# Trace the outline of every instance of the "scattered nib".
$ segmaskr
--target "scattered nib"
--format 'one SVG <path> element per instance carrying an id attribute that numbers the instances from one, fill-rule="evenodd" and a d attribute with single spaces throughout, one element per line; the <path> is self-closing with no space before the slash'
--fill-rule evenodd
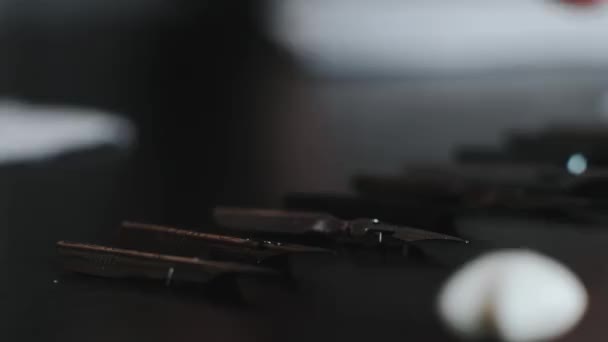
<path id="1" fill-rule="evenodd" d="M 443 216 L 455 221 L 464 215 L 482 213 L 489 213 L 501 215 L 518 216 L 522 215 L 546 218 L 560 221 L 584 223 L 601 223 L 606 222 L 607 216 L 602 214 L 608 206 L 608 201 L 595 199 L 588 196 L 581 196 L 580 188 L 576 189 L 574 185 L 583 186 L 579 183 L 568 183 L 563 185 L 542 187 L 514 186 L 479 184 L 474 185 L 459 181 L 451 182 L 420 181 L 416 179 L 362 176 L 357 180 L 357 190 L 365 197 L 391 199 L 395 201 L 401 201 L 405 204 L 416 198 L 421 202 L 426 202 L 431 208 L 443 208 Z M 587 188 L 594 185 L 586 184 Z"/>
<path id="2" fill-rule="evenodd" d="M 326 213 L 256 209 L 232 208 L 215 208 L 214 217 L 217 223 L 224 227 L 236 230 L 272 234 L 298 236 L 320 236 L 331 239 L 340 243 L 378 245 L 383 245 L 397 243 L 409 243 L 422 240 L 440 240 L 462 242 L 467 242 L 457 237 L 425 230 L 402 226 L 390 225 L 375 219 L 342 220 Z"/>
<path id="3" fill-rule="evenodd" d="M 545 340 L 557 338 L 571 330 L 581 319 L 587 309 L 587 291 L 575 274 L 558 262 L 540 254 L 526 250 L 510 249 L 486 254 L 467 264 L 450 278 L 439 293 L 438 302 L 439 315 L 450 330 L 465 338 L 496 338 L 503 341 L 518 342 Z"/>
<path id="4" fill-rule="evenodd" d="M 184 283 L 206 283 L 223 275 L 275 276 L 279 274 L 272 269 L 233 262 L 223 262 L 206 260 L 198 258 L 154 253 L 136 250 L 109 247 L 75 242 L 59 241 L 57 245 L 57 250 L 65 269 L 73 272 L 108 278 L 130 278 L 163 281 L 168 286 L 175 282 Z"/>
<path id="5" fill-rule="evenodd" d="M 597 200 L 606 200 L 608 191 L 608 171 L 604 169 L 592 172 L 587 172 L 581 175 L 563 180 L 561 184 L 562 191 L 566 194 L 579 197 L 589 198 Z"/>
<path id="6" fill-rule="evenodd" d="M 333 253 L 333 251 L 323 248 L 258 239 L 242 238 L 233 236 L 213 234 L 164 226 L 131 222 L 123 222 L 121 229 L 121 242 L 128 247 L 139 248 L 148 248 L 165 253 L 204 258 L 250 262 L 267 266 L 271 264 L 276 265 L 277 258 L 295 254 L 324 253 Z"/>
<path id="7" fill-rule="evenodd" d="M 569 175 L 563 167 L 528 163 L 499 163 L 429 164 L 411 164 L 406 168 L 403 177 L 418 180 L 433 181 L 458 182 L 476 185 L 483 185 L 494 186 L 496 185 L 505 186 L 509 185 L 516 186 L 544 187 L 556 185 L 556 182 L 564 178 L 568 178 Z"/>
<path id="8" fill-rule="evenodd" d="M 397 224 L 417 227 L 447 234 L 454 234 L 455 230 L 451 218 L 446 209 L 433 203 L 425 203 L 416 198 L 409 201 L 367 198 L 351 195 L 324 193 L 290 193 L 285 196 L 285 204 L 289 210 L 296 210 L 322 212 L 327 212 L 344 219 L 355 219 L 361 217 L 380 217 L 384 220 Z"/>

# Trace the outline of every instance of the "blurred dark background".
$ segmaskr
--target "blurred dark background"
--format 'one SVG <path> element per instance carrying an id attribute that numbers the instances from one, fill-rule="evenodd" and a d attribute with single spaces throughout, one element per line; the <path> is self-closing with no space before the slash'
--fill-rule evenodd
<path id="1" fill-rule="evenodd" d="M 104 327 L 99 321 L 136 304 L 160 308 L 161 316 L 151 309 L 137 331 L 156 325 L 147 335 L 173 337 L 173 332 L 162 331 L 163 317 L 182 312 L 185 304 L 128 290 L 112 302 L 114 294 L 82 283 L 53 292 L 58 273 L 53 253 L 55 240 L 107 241 L 123 218 L 201 228 L 209 222 L 209 209 L 216 205 L 279 206 L 286 192 L 350 192 L 350 178 L 357 173 L 398 173 L 408 162 L 448 162 L 459 145 L 498 146 L 505 131 L 541 128 L 550 123 L 605 125 L 608 111 L 608 29 L 608 13 L 605 7 L 576 8 L 553 1 L 518 0 L 406 1 L 293 0 L 289 1 L 39 0 L 0 0 L 0 97 L 36 105 L 92 109 L 129 119 L 137 133 L 132 145 L 123 149 L 104 145 L 71 148 L 51 158 L 25 159 L 0 163 L 0 262 L 8 280 L 0 283 L 0 297 L 7 308 L 0 317 L 11 336 L 29 337 L 33 340 L 55 336 L 81 340 L 77 334 Z M 402 296 L 404 305 L 417 304 L 423 315 L 411 309 L 406 316 L 440 339 L 445 337 L 432 319 L 433 288 L 448 272 L 420 269 L 399 277 L 392 290 L 412 283 L 424 297 Z M 355 318 L 370 325 L 351 323 L 352 317 L 342 317 L 332 336 L 341 336 L 346 326 L 359 326 L 349 336 L 370 339 L 388 320 L 396 323 L 400 308 L 397 304 L 382 317 L 373 315 L 386 306 L 369 298 L 368 312 L 363 305 Z M 190 304 L 187 311 L 220 321 L 218 336 L 230 331 L 235 322 L 251 322 L 260 318 L 252 313 L 233 321 L 231 308 L 219 316 L 207 307 Z M 119 316 L 98 340 L 124 333 L 129 328 Z M 393 273 L 386 278 L 374 278 L 372 295 L 384 295 L 383 286 L 395 278 Z M 394 336 L 408 330 L 412 337 L 429 336 L 394 323 L 388 331 Z M 275 311 L 261 331 L 284 341 L 284 336 L 274 334 Z M 351 307 L 360 293 L 355 287 L 341 299 Z M 172 322 L 197 332 L 199 321 L 180 322 L 179 317 Z M 341 276 L 327 271 L 344 284 L 363 276 Z M 582 242 L 573 249 L 569 235 L 562 240 L 566 250 L 581 248 Z M 83 325 L 70 328 L 63 318 L 81 320 Z M 322 309 L 332 305 L 330 295 L 324 294 Z M 25 126 L 20 129 L 35 138 L 36 133 Z M 234 337 L 256 337 L 234 331 Z M 331 324 L 323 318 L 319 329 Z M 30 329 L 38 322 L 44 329 Z"/>
<path id="2" fill-rule="evenodd" d="M 117 113 L 132 120 L 138 132 L 137 145 L 126 161 L 125 175 L 120 177 L 122 216 L 162 222 L 193 224 L 206 221 L 206 209 L 217 203 L 247 205 L 277 205 L 286 191 L 349 191 L 348 178 L 357 171 L 387 172 L 396 170 L 409 160 L 426 161 L 448 160 L 453 145 L 467 143 L 497 143 L 501 132 L 509 128 L 538 127 L 553 119 L 601 120 L 603 95 L 606 83 L 600 60 L 603 51 L 592 46 L 597 35 L 585 40 L 592 28 L 601 27 L 601 14 L 582 14 L 550 3 L 523 1 L 508 6 L 467 1 L 457 6 L 436 3 L 374 4 L 333 1 L 326 3 L 291 2 L 149 1 L 116 2 L 63 0 L 59 1 L 4 1 L 0 13 L 0 88 L 2 96 L 40 104 L 74 105 Z M 434 39 L 469 19 L 476 22 L 481 39 L 465 29 L 441 40 Z M 541 33 L 546 34 L 545 61 L 530 47 Z M 509 31 L 507 22 L 523 12 L 519 30 Z M 377 21 L 387 21 L 383 33 L 365 29 Z M 533 21 L 547 22 L 545 31 L 534 30 Z M 402 31 L 417 35 L 405 35 L 398 45 L 391 42 Z M 443 58 L 428 58 L 428 64 L 419 62 L 434 51 Z M 589 23 L 576 26 L 572 22 L 583 21 L 586 15 Z M 358 21 L 357 28 L 348 32 L 348 26 Z M 506 57 L 498 52 L 511 51 Z M 393 50 L 377 46 L 395 46 Z M 495 43 L 502 38 L 505 46 Z"/>
<path id="3" fill-rule="evenodd" d="M 271 154 L 253 154 L 259 147 L 255 134 L 268 118 L 261 107 L 269 93 L 264 89 L 279 55 L 261 32 L 260 17 L 261 10 L 256 1 L 227 3 L 214 1 L 149 1 L 121 2 L 91 1 L 63 1 L 7 1 L 2 3 L 0 39 L 0 87 L 3 96 L 40 104 L 53 104 L 87 107 L 123 115 L 132 120 L 139 134 L 136 146 L 123 163 L 125 172 L 120 174 L 120 199 L 128 198 L 121 209 L 124 215 L 150 220 L 180 223 L 200 223 L 205 217 L 205 209 L 219 201 L 251 203 L 268 195 L 260 180 L 258 165 L 267 164 Z"/>

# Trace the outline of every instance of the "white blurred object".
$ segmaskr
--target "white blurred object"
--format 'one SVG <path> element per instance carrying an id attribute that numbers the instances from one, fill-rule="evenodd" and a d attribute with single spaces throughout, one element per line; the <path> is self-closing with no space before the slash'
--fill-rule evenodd
<path id="1" fill-rule="evenodd" d="M 587 169 L 587 160 L 585 156 L 583 154 L 579 153 L 574 153 L 576 154 L 571 155 L 568 160 L 566 166 L 569 173 L 576 175 L 580 175 L 584 173 Z"/>
<path id="2" fill-rule="evenodd" d="M 99 146 L 110 145 L 120 148 L 128 148 L 135 140 L 135 130 L 129 121 L 111 114 L 88 109 L 69 107 L 32 105 L 16 102 L 6 101 L 0 103 L 0 163 L 7 162 L 17 162 L 50 158 L 66 152 Z"/>
<path id="3" fill-rule="evenodd" d="M 608 8 L 604 5 L 581 8 L 562 4 L 557 1 L 525 0 L 502 1 L 494 0 L 458 0 L 452 1 L 432 0 L 279 0 L 273 2 L 271 28 L 276 39 L 294 53 L 306 65 L 321 72 L 371 75 L 388 74 L 393 76 L 397 73 L 418 74 L 480 71 L 527 67 L 543 68 L 584 67 L 608 67 Z"/>
<path id="4" fill-rule="evenodd" d="M 484 255 L 466 265 L 449 279 L 439 294 L 438 306 L 439 314 L 449 328 L 459 335 L 468 338 L 482 338 L 488 336 L 494 336 L 508 342 L 534 341 L 552 339 L 562 335 L 574 327 L 584 314 L 587 306 L 587 293 L 582 283 L 571 271 L 556 261 L 531 251 L 519 250 L 505 250 Z"/>

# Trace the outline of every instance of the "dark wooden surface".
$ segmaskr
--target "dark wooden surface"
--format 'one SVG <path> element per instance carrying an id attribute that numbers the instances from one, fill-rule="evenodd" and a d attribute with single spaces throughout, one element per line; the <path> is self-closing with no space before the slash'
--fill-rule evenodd
<path id="1" fill-rule="evenodd" d="M 160 284 L 118 281 L 76 275 L 64 272 L 58 264 L 54 246 L 56 240 L 64 239 L 103 243 L 111 241 L 131 199 L 123 194 L 126 159 L 122 156 L 102 151 L 93 151 L 87 154 L 35 164 L 0 167 L 0 264 L 2 272 L 0 284 L 0 336 L 6 341 L 258 341 L 381 341 L 400 340 L 423 341 L 452 341 L 452 337 L 443 330 L 435 314 L 434 302 L 438 288 L 455 267 L 393 257 L 383 257 L 376 253 L 334 256 L 297 257 L 290 259 L 296 283 L 285 284 L 248 278 L 240 278 L 234 286 L 225 285 L 195 289 L 169 289 Z M 604 316 L 608 303 L 605 287 L 608 279 L 608 230 L 598 227 L 584 229 L 580 227 L 522 220 L 488 219 L 472 219 L 460 222 L 459 232 L 465 236 L 506 245 L 523 245 L 538 249 L 568 263 L 583 279 L 591 293 L 591 307 L 582 324 L 563 340 L 572 341 L 602 341 Z M 423 247 L 437 260 L 450 260 L 457 265 L 479 253 L 474 247 L 431 244 Z"/>

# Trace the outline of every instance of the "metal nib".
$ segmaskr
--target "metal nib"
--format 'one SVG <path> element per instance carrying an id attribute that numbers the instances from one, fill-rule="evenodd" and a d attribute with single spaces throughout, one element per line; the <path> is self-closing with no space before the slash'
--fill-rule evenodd
<path id="1" fill-rule="evenodd" d="M 187 257 L 154 253 L 135 250 L 109 247 L 91 244 L 62 241 L 58 241 L 57 246 L 58 253 L 63 260 L 63 265 L 67 270 L 90 275 L 114 278 L 135 278 L 157 280 L 163 280 L 168 284 L 175 280 L 180 281 L 200 283 L 205 283 L 222 275 L 231 274 L 238 274 L 271 276 L 279 274 L 272 269 L 231 262 L 222 262 L 205 260 L 193 257 Z"/>
<path id="2" fill-rule="evenodd" d="M 387 224 L 375 219 L 358 219 L 349 221 L 341 220 L 331 215 L 324 213 L 289 211 L 234 208 L 215 208 L 214 217 L 219 224 L 227 228 L 239 230 L 295 235 L 302 234 L 315 234 L 338 238 L 348 237 L 352 240 L 363 239 L 369 240 L 370 236 L 379 238 L 379 244 L 384 239 L 397 239 L 407 243 L 421 240 L 446 240 L 462 242 L 467 242 L 457 237 L 424 230 Z"/>

